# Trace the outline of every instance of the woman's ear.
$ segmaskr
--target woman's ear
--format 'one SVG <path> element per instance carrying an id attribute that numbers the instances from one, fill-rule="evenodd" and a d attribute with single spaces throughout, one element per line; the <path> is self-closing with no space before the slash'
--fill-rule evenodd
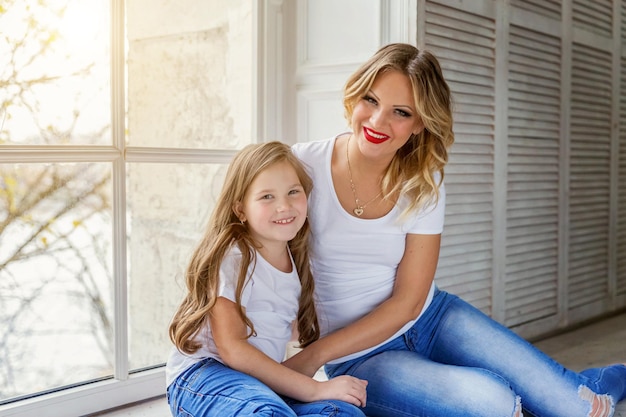
<path id="1" fill-rule="evenodd" d="M 412 134 L 415 135 L 419 135 L 424 129 L 424 124 L 421 118 L 419 118 L 414 129 L 413 130 Z"/>

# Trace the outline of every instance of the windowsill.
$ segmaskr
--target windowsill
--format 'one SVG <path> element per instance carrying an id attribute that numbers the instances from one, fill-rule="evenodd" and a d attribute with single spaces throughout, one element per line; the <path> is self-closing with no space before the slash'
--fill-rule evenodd
<path id="1" fill-rule="evenodd" d="M 101 414 L 107 409 L 111 410 L 131 404 L 141 398 L 155 398 L 164 394 L 165 388 L 165 377 L 164 367 L 154 369 L 130 375 L 127 380 L 107 380 L 85 385 L 0 406 L 0 414 L 4 417 L 37 417 L 45 415 L 47 417 L 89 416 Z"/>

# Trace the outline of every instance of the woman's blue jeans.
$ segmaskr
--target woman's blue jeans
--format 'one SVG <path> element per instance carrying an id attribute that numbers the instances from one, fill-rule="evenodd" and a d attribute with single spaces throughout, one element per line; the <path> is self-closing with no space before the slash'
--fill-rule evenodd
<path id="1" fill-rule="evenodd" d="M 192 366 L 179 376 L 168 388 L 167 396 L 172 415 L 176 417 L 234 417 L 261 416 L 284 417 L 307 416 L 365 417 L 363 413 L 358 407 L 341 401 L 332 400 L 304 403 L 279 396 L 267 386 L 255 378 L 232 369 L 213 359 L 208 358 Z"/>
<path id="2" fill-rule="evenodd" d="M 368 380 L 366 414 L 370 416 L 477 417 L 513 417 L 521 401 L 525 416 L 546 417 L 607 417 L 613 415 L 615 403 L 626 396 L 626 366 L 618 365 L 587 370 L 579 373 L 566 369 L 522 338 L 456 296 L 437 290 L 433 302 L 409 331 L 365 356 L 339 364 L 325 366 L 329 377 L 345 374 Z M 595 413 L 591 413 L 593 400 L 596 404 Z"/>

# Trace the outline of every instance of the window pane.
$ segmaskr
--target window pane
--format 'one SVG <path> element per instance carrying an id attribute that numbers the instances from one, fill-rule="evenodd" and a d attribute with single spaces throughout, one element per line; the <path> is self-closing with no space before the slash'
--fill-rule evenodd
<path id="1" fill-rule="evenodd" d="M 108 0 L 22 0 L 2 3 L 0 7 L 0 25 L 2 32 L 0 39 L 0 117 L 0 144 L 55 145 L 87 144 L 104 145 L 111 144 L 110 126 L 110 29 L 110 6 Z"/>
<path id="2" fill-rule="evenodd" d="M 147 164 L 135 163 L 128 166 L 128 215 L 130 219 L 129 232 L 129 310 L 130 368 L 134 370 L 165 363 L 171 344 L 168 337 L 168 326 L 185 288 L 184 271 L 193 249 L 200 238 L 221 188 L 227 165 L 215 164 Z"/>
<path id="3" fill-rule="evenodd" d="M 155 2 L 151 0 L 137 0 L 128 3 L 127 17 L 128 33 L 128 104 L 129 146 L 237 149 L 250 142 L 251 135 L 253 70 L 252 59 L 252 1 L 182 2 Z"/>
<path id="4" fill-rule="evenodd" d="M 113 354 L 111 282 L 112 260 L 111 191 L 111 165 L 104 163 L 73 163 L 69 164 L 0 164 L 0 322 L 3 328 L 0 340 L 0 401 L 112 375 Z"/>

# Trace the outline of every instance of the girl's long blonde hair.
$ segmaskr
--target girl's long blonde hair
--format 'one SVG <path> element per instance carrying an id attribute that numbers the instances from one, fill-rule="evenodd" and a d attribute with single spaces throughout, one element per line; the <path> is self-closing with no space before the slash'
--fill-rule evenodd
<path id="1" fill-rule="evenodd" d="M 448 149 L 454 142 L 451 94 L 436 57 L 427 51 L 421 51 L 411 44 L 395 43 L 383 47 L 350 76 L 344 88 L 344 101 L 345 117 L 350 123 L 355 106 L 370 90 L 377 76 L 388 71 L 398 71 L 406 75 L 410 80 L 417 114 L 424 126 L 423 132 L 412 136 L 404 146 L 398 150 L 383 177 L 382 187 L 385 197 L 390 199 L 395 195 L 405 195 L 409 197 L 410 203 L 403 213 L 405 215 L 414 210 L 418 210 L 426 204 L 436 202 L 439 196 L 438 188 L 444 177 L 444 167 L 448 160 Z M 434 176 L 437 171 L 441 174 L 437 184 Z"/>
<path id="2" fill-rule="evenodd" d="M 241 296 L 248 278 L 248 266 L 256 261 L 256 249 L 258 245 L 252 238 L 245 224 L 241 223 L 234 210 L 235 204 L 242 201 L 249 187 L 260 172 L 277 163 L 285 161 L 292 164 L 308 198 L 313 186 L 312 181 L 301 164 L 288 145 L 276 141 L 267 143 L 248 145 L 235 156 L 228 169 L 222 190 L 203 237 L 193 253 L 185 274 L 187 293 L 175 314 L 169 328 L 170 339 L 180 351 L 189 354 L 195 353 L 202 345 L 195 337 L 206 323 L 218 296 L 220 264 L 233 244 L 237 244 L 242 254 L 236 289 L 236 300 L 240 316 L 249 328 L 248 338 L 255 334 L 254 325 L 246 315 L 241 303 Z M 319 338 L 319 327 L 314 304 L 314 281 L 309 265 L 309 256 L 307 242 L 310 231 L 308 218 L 298 233 L 288 244 L 293 257 L 302 287 L 297 318 L 300 344 L 304 347 Z"/>

